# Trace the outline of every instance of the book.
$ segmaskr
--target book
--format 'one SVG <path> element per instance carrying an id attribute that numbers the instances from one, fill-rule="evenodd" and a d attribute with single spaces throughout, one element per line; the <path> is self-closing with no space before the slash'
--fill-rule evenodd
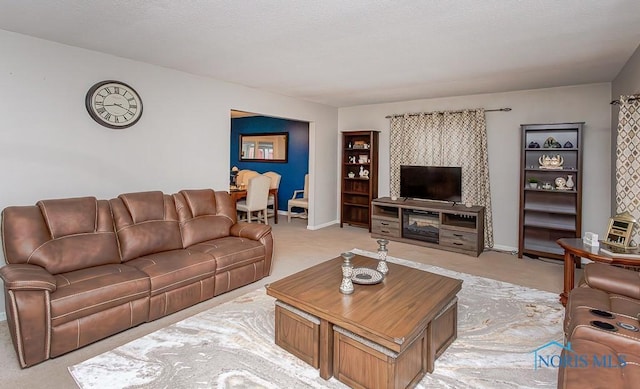
<path id="1" fill-rule="evenodd" d="M 613 258 L 637 259 L 639 259 L 640 261 L 640 255 L 639 251 L 627 252 L 622 249 L 614 250 L 610 247 L 606 248 L 601 247 L 600 252 Z"/>

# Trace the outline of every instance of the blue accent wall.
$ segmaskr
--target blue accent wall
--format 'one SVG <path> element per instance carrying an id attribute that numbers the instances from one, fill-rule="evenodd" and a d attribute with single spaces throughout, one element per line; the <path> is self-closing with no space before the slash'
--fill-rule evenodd
<path id="1" fill-rule="evenodd" d="M 287 202 L 292 196 L 294 190 L 300 190 L 304 188 L 304 176 L 308 173 L 309 159 L 309 123 L 270 117 L 257 116 L 231 119 L 230 167 L 237 166 L 240 170 L 245 169 L 255 170 L 260 173 L 264 173 L 268 171 L 274 171 L 282 176 L 278 192 L 278 210 L 287 210 Z M 268 133 L 266 132 L 288 132 L 288 159 L 286 163 L 270 162 L 240 161 L 239 154 L 240 149 L 239 142 L 240 134 Z"/>

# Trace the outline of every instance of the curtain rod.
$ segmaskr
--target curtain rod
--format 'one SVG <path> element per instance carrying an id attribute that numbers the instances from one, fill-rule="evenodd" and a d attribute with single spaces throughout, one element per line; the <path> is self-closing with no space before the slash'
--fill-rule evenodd
<path id="1" fill-rule="evenodd" d="M 506 107 L 507 108 L 494 109 L 490 109 L 483 111 L 486 112 L 508 112 L 512 110 L 512 108 Z M 389 115 L 384 118 L 390 118 L 404 116 L 404 114 L 396 114 L 394 115 Z M 442 111 L 440 112 L 455 113 L 461 113 L 465 111 Z M 419 113 L 410 113 L 412 114 L 408 114 L 408 116 L 417 116 L 421 114 Z"/>
<path id="2" fill-rule="evenodd" d="M 639 100 L 640 100 L 640 94 L 635 94 L 630 96 L 633 96 L 631 97 L 626 101 L 631 102 Z M 612 105 L 620 105 L 622 101 L 618 100 L 614 100 L 609 103 Z"/>

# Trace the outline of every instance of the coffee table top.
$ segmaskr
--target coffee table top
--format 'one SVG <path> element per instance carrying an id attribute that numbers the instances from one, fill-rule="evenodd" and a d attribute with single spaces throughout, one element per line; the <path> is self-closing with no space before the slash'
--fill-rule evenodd
<path id="1" fill-rule="evenodd" d="M 339 289 L 342 278 L 342 257 L 337 257 L 272 283 L 266 286 L 267 294 L 306 312 L 351 331 L 397 352 L 401 352 L 456 295 L 460 290 L 463 281 L 388 262 L 389 272 L 381 283 L 373 285 L 364 285 L 354 284 L 355 291 L 349 295 L 341 294 Z M 352 259 L 353 267 L 376 268 L 378 260 L 357 255 Z"/>

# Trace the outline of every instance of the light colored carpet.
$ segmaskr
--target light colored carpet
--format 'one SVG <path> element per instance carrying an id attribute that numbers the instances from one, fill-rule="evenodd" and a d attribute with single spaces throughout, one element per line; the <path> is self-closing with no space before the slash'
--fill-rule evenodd
<path id="1" fill-rule="evenodd" d="M 317 388 L 342 388 L 347 387 L 334 379 L 327 381 L 320 379 L 316 370 L 274 344 L 274 301 L 262 288 L 174 324 L 69 368 L 70 373 L 81 388 Z M 425 376 L 417 388 L 457 388 L 461 387 L 482 388 L 552 388 L 556 387 L 557 373 L 555 369 L 534 369 L 534 356 L 532 351 L 551 340 L 562 341 L 561 323 L 564 313 L 556 294 L 390 257 L 389 261 L 464 280 L 459 296 L 458 338 L 436 362 L 434 373 Z M 374 253 L 353 249 L 355 253 L 372 256 Z"/>

